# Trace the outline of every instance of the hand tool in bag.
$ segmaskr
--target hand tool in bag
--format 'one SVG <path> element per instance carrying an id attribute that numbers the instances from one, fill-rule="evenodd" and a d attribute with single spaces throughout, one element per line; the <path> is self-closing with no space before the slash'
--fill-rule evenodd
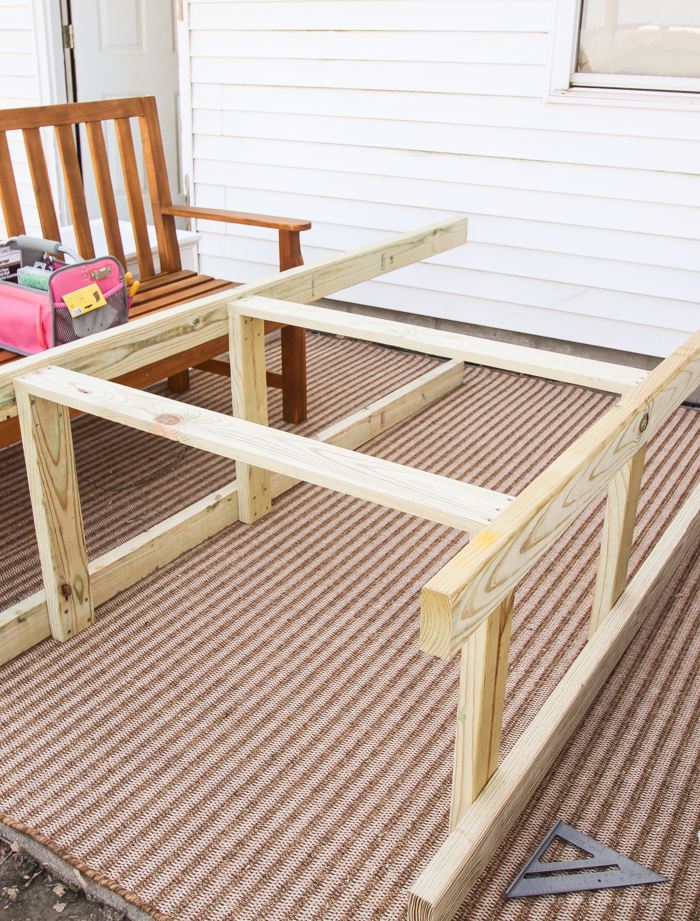
<path id="1" fill-rule="evenodd" d="M 22 354 L 35 354 L 48 348 L 74 341 L 127 322 L 130 300 L 123 268 L 113 256 L 105 256 L 85 261 L 76 253 L 59 242 L 23 235 L 7 240 L 6 247 L 20 249 L 23 264 L 17 271 L 17 282 L 0 281 L 0 347 Z M 75 260 L 74 264 L 63 264 L 54 258 L 67 255 Z"/>

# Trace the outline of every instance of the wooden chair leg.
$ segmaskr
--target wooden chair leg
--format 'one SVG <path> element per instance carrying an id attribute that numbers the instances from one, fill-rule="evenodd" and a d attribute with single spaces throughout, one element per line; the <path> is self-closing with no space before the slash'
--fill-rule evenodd
<path id="1" fill-rule="evenodd" d="M 611 610 L 625 589 L 646 452 L 646 442 L 610 483 L 602 536 L 599 564 L 589 630 L 589 640 Z"/>
<path id="2" fill-rule="evenodd" d="M 234 313 L 229 315 L 231 388 L 232 392 L 232 415 L 262 425 L 268 425 L 267 388 L 265 357 L 265 336 L 263 320 L 238 315 Z M 270 471 L 236 460 L 236 479 L 238 486 L 239 520 L 252 524 L 271 510 Z"/>
<path id="3" fill-rule="evenodd" d="M 189 369 L 186 369 L 168 377 L 167 381 L 169 390 L 174 393 L 182 393 L 188 391 L 190 388 L 190 382 Z"/>
<path id="4" fill-rule="evenodd" d="M 306 330 L 299 327 L 286 326 L 281 329 L 282 373 L 283 415 L 284 421 L 299 425 L 307 419 L 306 349 Z"/>
<path id="5" fill-rule="evenodd" d="M 306 352 L 306 338 L 304 329 L 296 327 L 283 327 L 281 332 L 283 412 L 284 420 L 293 424 L 299 424 L 307 419 Z M 287 231 L 279 230 L 280 271 L 284 271 L 303 264 L 300 246 L 299 231 Z"/>
<path id="6" fill-rule="evenodd" d="M 94 611 L 89 579 L 87 558 L 68 407 L 26 393 L 17 387 L 16 395 L 29 487 L 50 626 L 53 637 L 61 641 L 67 640 L 94 622 Z"/>
<path id="7" fill-rule="evenodd" d="M 450 826 L 451 833 L 498 767 L 513 610 L 513 593 L 511 593 L 467 640 L 462 649 Z"/>

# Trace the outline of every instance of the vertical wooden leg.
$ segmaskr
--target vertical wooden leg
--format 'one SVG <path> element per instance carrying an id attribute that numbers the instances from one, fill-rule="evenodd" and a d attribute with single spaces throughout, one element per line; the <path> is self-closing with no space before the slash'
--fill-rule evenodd
<path id="1" fill-rule="evenodd" d="M 305 330 L 297 327 L 283 327 L 281 331 L 283 414 L 284 420 L 297 425 L 307 419 L 306 352 L 306 341 Z M 279 237 L 280 270 L 284 271 L 292 267 L 304 265 L 300 247 L 299 231 L 286 231 L 280 230 Z"/>
<path id="2" fill-rule="evenodd" d="M 174 393 L 180 393 L 188 391 L 190 388 L 189 368 L 167 378 L 169 390 Z"/>
<path id="3" fill-rule="evenodd" d="M 610 483 L 603 529 L 600 558 L 589 630 L 589 640 L 613 607 L 625 589 L 646 452 L 646 442 Z"/>
<path id="4" fill-rule="evenodd" d="M 233 416 L 267 426 L 268 419 L 264 321 L 231 313 L 229 317 L 230 343 L 230 358 Z M 271 510 L 270 472 L 237 460 L 237 471 L 239 518 L 242 522 L 253 523 Z"/>
<path id="5" fill-rule="evenodd" d="M 306 350 L 306 330 L 299 327 L 286 326 L 281 329 L 282 375 L 283 417 L 285 421 L 298 425 L 307 419 Z"/>
<path id="6" fill-rule="evenodd" d="M 511 593 L 467 640 L 462 649 L 450 827 L 452 832 L 498 767 L 513 610 L 513 593 Z"/>
<path id="7" fill-rule="evenodd" d="M 68 408 L 18 390 L 16 394 L 29 486 L 50 625 L 53 637 L 61 641 L 67 640 L 94 622 L 94 611 L 89 581 L 87 557 Z"/>

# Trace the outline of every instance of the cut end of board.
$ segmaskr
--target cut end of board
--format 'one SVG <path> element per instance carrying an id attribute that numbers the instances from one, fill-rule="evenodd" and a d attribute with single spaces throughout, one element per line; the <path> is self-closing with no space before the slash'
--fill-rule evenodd
<path id="1" fill-rule="evenodd" d="M 456 651 L 452 649 L 452 638 L 453 606 L 449 597 L 443 593 L 430 588 L 428 583 L 421 591 L 421 611 L 420 650 L 446 660 L 452 659 Z"/>

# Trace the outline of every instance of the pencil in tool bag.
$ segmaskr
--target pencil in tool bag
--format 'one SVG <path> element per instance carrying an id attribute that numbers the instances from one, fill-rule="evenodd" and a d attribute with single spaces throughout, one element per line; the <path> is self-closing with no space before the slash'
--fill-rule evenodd
<path id="1" fill-rule="evenodd" d="M 17 271 L 17 281 L 0 281 L 0 347 L 25 355 L 35 354 L 49 348 L 78 340 L 127 322 L 130 300 L 122 266 L 113 256 L 105 256 L 86 261 L 59 242 L 22 235 L 9 239 L 5 247 L 17 247 L 21 252 L 23 265 Z M 75 260 L 75 264 L 63 264 L 51 258 L 65 254 Z M 44 261 L 35 257 L 44 253 Z M 34 262 L 31 266 L 23 264 L 27 261 Z"/>

